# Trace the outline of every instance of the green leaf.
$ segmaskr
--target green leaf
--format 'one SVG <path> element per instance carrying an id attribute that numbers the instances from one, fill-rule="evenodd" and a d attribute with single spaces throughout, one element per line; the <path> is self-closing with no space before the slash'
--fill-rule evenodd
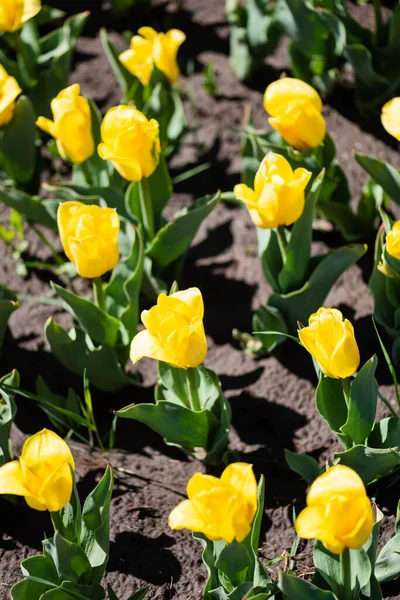
<path id="1" fill-rule="evenodd" d="M 190 394 L 189 391 L 187 378 L 185 369 L 173 367 L 159 360 L 158 365 L 160 384 L 158 390 L 157 397 L 177 404 L 187 408 L 187 400 Z M 202 366 L 198 366 L 194 371 L 200 403 L 202 409 L 212 410 L 219 397 L 222 392 L 220 382 L 218 377 L 213 371 Z"/>
<path id="2" fill-rule="evenodd" d="M 76 543 L 70 542 L 64 538 L 57 531 L 52 538 L 46 539 L 42 542 L 44 555 L 51 558 L 55 567 L 60 581 L 67 580 L 79 584 L 83 575 L 89 575 L 91 570 L 91 566 L 84 550 Z"/>
<path id="3" fill-rule="evenodd" d="M 17 370 L 13 370 L 12 372 L 4 376 L 0 380 L 0 394 L 1 398 L 0 403 L 0 448 L 3 462 L 9 462 L 12 458 L 10 435 L 11 427 L 17 411 L 15 400 L 15 392 L 6 390 L 1 388 L 1 383 L 18 389 L 20 382 L 20 377 Z"/>
<path id="4" fill-rule="evenodd" d="M 111 316 L 90 301 L 80 297 L 52 282 L 51 284 L 52 288 L 64 301 L 66 310 L 76 319 L 82 328 L 91 338 L 96 343 L 112 348 L 118 345 L 126 345 L 128 340 L 121 339 L 121 329 L 120 324 L 117 319 Z"/>
<path id="5" fill-rule="evenodd" d="M 375 575 L 379 583 L 388 582 L 400 576 L 400 535 L 398 532 L 382 549 L 378 556 L 375 567 Z"/>
<path id="6" fill-rule="evenodd" d="M 136 78 L 126 69 L 119 59 L 121 52 L 109 39 L 107 31 L 102 27 L 100 30 L 100 39 L 105 53 L 111 67 L 116 77 L 121 90 L 126 97 L 129 91 L 134 83 Z"/>
<path id="7" fill-rule="evenodd" d="M 371 432 L 375 422 L 377 401 L 378 383 L 375 377 L 375 373 L 378 361 L 375 354 L 369 361 L 367 361 L 358 373 L 351 386 L 350 403 L 349 402 L 347 421 L 341 428 L 342 432 L 350 437 L 354 444 L 363 444 Z"/>
<path id="8" fill-rule="evenodd" d="M 253 72 L 257 63 L 251 53 L 250 50 L 247 37 L 247 31 L 245 27 L 233 25 L 230 32 L 230 38 L 229 42 L 230 48 L 230 56 L 229 63 L 232 70 L 238 79 L 242 81 L 249 79 Z"/>
<path id="9" fill-rule="evenodd" d="M 388 475 L 400 466 L 400 454 L 399 450 L 395 448 L 383 449 L 375 449 L 362 445 L 358 445 L 346 451 L 334 454 L 334 458 L 340 460 L 340 464 L 350 467 L 358 473 L 366 486 L 374 481 Z"/>
<path id="10" fill-rule="evenodd" d="M 287 332 L 287 326 L 278 309 L 268 306 L 264 307 L 260 307 L 253 316 L 252 327 L 256 338 L 262 342 L 263 347 L 266 352 L 272 352 L 274 348 L 285 340 L 285 335 Z"/>
<path id="11" fill-rule="evenodd" d="M 97 581 L 93 581 L 90 585 L 79 584 L 68 581 L 63 581 L 59 588 L 58 587 L 45 593 L 39 600 L 103 600 L 105 597 L 105 593 L 104 589 Z"/>
<path id="12" fill-rule="evenodd" d="M 340 555 L 329 552 L 320 541 L 316 541 L 314 547 L 314 563 L 319 573 L 325 580 L 334 593 L 339 597 L 341 596 L 341 578 Z M 372 573 L 371 564 L 367 553 L 363 546 L 356 550 L 349 550 L 351 581 L 351 590 L 354 597 L 358 596 L 359 590 L 369 583 Z"/>
<path id="13" fill-rule="evenodd" d="M 232 585 L 236 587 L 243 583 L 245 584 L 249 566 L 251 563 L 251 557 L 245 545 L 234 540 L 233 542 L 225 546 L 220 553 L 215 563 L 215 567 L 227 577 Z"/>
<path id="14" fill-rule="evenodd" d="M 8 320 L 11 314 L 19 307 L 19 303 L 15 294 L 3 285 L 0 285 L 0 353 L 2 347 L 5 331 L 7 327 Z"/>
<path id="15" fill-rule="evenodd" d="M 62 525 L 62 535 L 69 541 L 79 543 L 81 528 L 81 504 L 74 476 L 73 483 L 73 489 L 70 501 L 59 511 L 59 515 Z"/>
<path id="16" fill-rule="evenodd" d="M 12 600 L 35 600 L 41 598 L 44 593 L 53 587 L 58 586 L 58 575 L 51 557 L 40 555 L 30 557 L 22 561 L 21 566 L 21 571 L 25 579 L 15 584 L 10 591 Z"/>
<path id="17" fill-rule="evenodd" d="M 320 472 L 320 468 L 317 461 L 312 457 L 308 455 L 304 454 L 300 454 L 292 452 L 285 450 L 285 459 L 288 465 L 291 470 L 297 473 L 304 478 L 307 483 L 310 484 L 319 476 Z"/>
<path id="18" fill-rule="evenodd" d="M 1 161 L 10 177 L 17 183 L 25 183 L 31 180 L 33 176 L 36 164 L 37 151 L 36 144 L 37 131 L 35 123 L 36 118 L 32 104 L 28 98 L 22 96 L 16 103 L 13 117 L 10 122 L 3 127 L 3 134 L 1 142 Z"/>
<path id="19" fill-rule="evenodd" d="M 45 325 L 45 334 L 54 355 L 64 367 L 82 377 L 85 370 L 92 385 L 104 391 L 112 392 L 117 391 L 128 385 L 136 385 L 138 382 L 124 374 L 116 353 L 112 348 L 104 346 L 95 347 L 89 337 L 81 329 L 71 329 L 69 333 L 50 318 Z"/>
<path id="20" fill-rule="evenodd" d="M 391 417 L 385 418 L 376 423 L 370 435 L 369 434 L 367 445 L 374 448 L 385 448 L 400 447 L 400 419 L 397 417 Z"/>
<path id="21" fill-rule="evenodd" d="M 336 433 L 340 434 L 342 426 L 346 423 L 348 412 L 346 401 L 344 395 L 342 381 L 341 379 L 335 379 L 327 377 L 321 373 L 319 383 L 316 392 L 316 406 L 319 413 L 328 424 L 331 430 Z"/>
<path id="22" fill-rule="evenodd" d="M 84 551 L 91 565 L 91 577 L 97 581 L 100 582 L 105 572 L 109 556 L 110 536 L 110 524 L 109 520 L 110 512 L 110 506 L 114 482 L 113 471 L 111 465 L 108 465 L 106 471 L 101 480 L 94 490 L 88 496 L 84 504 L 82 512 L 82 526 L 80 538 L 80 545 Z"/>
<path id="23" fill-rule="evenodd" d="M 355 153 L 354 156 L 356 160 L 360 165 L 384 190 L 397 204 L 400 204 L 400 172 L 388 163 L 368 156 L 357 153 Z"/>
<path id="24" fill-rule="evenodd" d="M 312 234 L 313 230 L 312 227 L 317 203 L 324 179 L 325 171 L 323 170 L 315 179 L 307 196 L 305 207 L 301 216 L 295 223 L 291 232 L 286 252 L 286 259 L 278 278 L 280 289 L 283 293 L 287 293 L 296 289 L 304 285 L 308 271 L 311 252 Z"/>
<path id="25" fill-rule="evenodd" d="M 175 260 L 184 255 L 190 246 L 193 239 L 196 234 L 201 223 L 213 210 L 219 202 L 220 197 L 218 192 L 214 197 L 205 197 L 197 200 L 190 206 L 183 209 L 176 214 L 174 219 L 159 230 L 145 253 L 163 267 L 170 264 Z"/>
<path id="26" fill-rule="evenodd" d="M 282 257 L 279 245 L 276 231 L 272 229 L 263 229 L 257 228 L 258 251 L 261 261 L 264 275 L 267 281 L 275 292 L 280 293 L 281 290 L 278 278 L 283 267 Z"/>
<path id="27" fill-rule="evenodd" d="M 57 230 L 57 222 L 56 218 L 59 202 L 55 200 L 44 200 L 37 196 L 31 196 L 17 189 L 0 185 L 0 201 L 19 212 L 29 221 L 43 225 L 53 230 Z"/>
<path id="28" fill-rule="evenodd" d="M 37 377 L 36 384 L 36 395 L 47 402 L 40 405 L 56 429 L 65 435 L 69 429 L 74 428 L 75 422 L 66 416 L 62 420 L 60 424 L 60 411 L 56 408 L 62 408 L 68 411 L 80 415 L 80 410 L 79 399 L 72 388 L 68 388 L 68 393 L 66 397 L 60 395 L 52 392 L 41 375 Z"/>
<path id="29" fill-rule="evenodd" d="M 295 576 L 286 574 L 281 571 L 279 574 L 279 581 L 278 586 L 288 600 L 312 600 L 337 600 L 336 596 L 331 592 L 322 590 L 308 582 Z"/>

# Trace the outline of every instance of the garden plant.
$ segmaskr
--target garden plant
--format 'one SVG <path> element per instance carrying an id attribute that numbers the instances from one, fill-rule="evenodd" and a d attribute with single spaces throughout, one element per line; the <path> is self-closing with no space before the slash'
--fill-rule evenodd
<path id="1" fill-rule="evenodd" d="M 0 599 L 25 600 L 187 600 L 400 600 L 400 121 L 400 2 L 329 0 L 131 0 L 77 1 L 0 0 Z"/>

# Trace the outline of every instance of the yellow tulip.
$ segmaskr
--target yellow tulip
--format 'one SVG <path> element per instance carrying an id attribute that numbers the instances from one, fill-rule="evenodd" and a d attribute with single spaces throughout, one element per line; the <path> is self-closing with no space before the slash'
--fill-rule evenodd
<path id="1" fill-rule="evenodd" d="M 0 0 L 0 32 L 13 32 L 22 28 L 25 23 L 36 15 L 41 10 L 41 4 L 40 0 Z"/>
<path id="2" fill-rule="evenodd" d="M 0 65 L 0 126 L 1 126 L 7 123 L 12 119 L 14 112 L 16 99 L 22 91 L 18 83 L 14 77 L 9 76 L 4 67 Z"/>
<path id="3" fill-rule="evenodd" d="M 75 466 L 72 454 L 67 444 L 55 433 L 44 428 L 43 430 L 28 438 L 24 444 L 20 459 L 7 463 L 0 467 L 0 494 L 9 494 L 23 496 L 30 507 L 42 511 L 46 510 L 53 512 L 61 510 L 70 500 L 73 487 L 73 478 L 71 470 Z"/>
<path id="4" fill-rule="evenodd" d="M 292 78 L 282 78 L 270 84 L 266 89 L 264 96 L 264 109 L 272 116 L 269 120 L 270 125 L 279 132 L 286 142 L 297 149 L 302 150 L 319 146 L 325 137 L 326 127 L 324 119 L 321 113 L 322 109 L 322 101 L 316 90 L 306 83 L 300 80 Z"/>
<path id="5" fill-rule="evenodd" d="M 101 127 L 101 135 L 103 142 L 98 147 L 98 153 L 102 159 L 111 161 L 122 177 L 129 181 L 139 181 L 144 177 L 149 177 L 154 171 L 158 164 L 160 151 L 159 130 L 159 123 L 154 119 L 148 120 L 143 113 L 132 107 L 124 105 L 120 105 L 109 110 L 104 117 Z"/>
<path id="6" fill-rule="evenodd" d="M 205 474 L 197 473 L 189 480 L 187 487 L 188 500 L 184 500 L 174 508 L 169 517 L 169 527 L 175 530 L 186 528 L 194 532 L 202 533 L 209 539 L 214 541 L 221 540 L 230 543 L 235 539 L 239 542 L 243 541 L 250 532 L 252 522 L 257 510 L 257 483 L 252 468 L 250 464 L 238 462 L 230 465 L 225 469 L 220 478 Z"/>
<path id="7" fill-rule="evenodd" d="M 55 138 L 59 152 L 63 159 L 68 159 L 72 162 L 78 164 L 83 162 L 93 155 L 95 149 L 92 133 L 91 113 L 88 101 L 80 95 L 80 88 L 79 84 L 74 84 L 62 90 L 52 101 L 51 105 L 54 121 L 40 116 L 36 122 L 38 127 Z"/>
<path id="8" fill-rule="evenodd" d="M 203 323 L 204 308 L 202 294 L 198 288 L 191 288 L 174 293 L 169 296 L 163 293 L 159 295 L 156 306 L 142 312 L 141 318 L 146 329 L 140 332 L 132 339 L 130 359 L 135 363 L 145 356 L 168 363 L 173 366 L 186 369 L 197 366 L 203 362 L 207 352 L 207 343 Z"/>
<path id="9" fill-rule="evenodd" d="M 70 201 L 59 204 L 57 218 L 59 232 L 64 251 L 71 262 L 75 265 L 80 276 L 87 278 L 95 278 L 114 268 L 119 259 L 118 242 L 118 236 L 120 224 L 119 218 L 116 210 L 111 208 L 101 208 L 95 205 L 88 205 L 75 201 Z"/>
<path id="10" fill-rule="evenodd" d="M 179 76 L 179 70 L 177 62 L 177 53 L 179 48 L 186 38 L 185 34 L 181 31 L 177 29 L 173 29 L 165 33 L 158 33 L 151 27 L 141 27 L 138 31 L 139 35 L 133 36 L 130 43 L 130 48 L 122 53 L 119 58 L 128 71 L 138 78 L 144 86 L 149 84 L 154 64 L 167 77 L 171 84 L 175 83 Z"/>
<path id="11" fill-rule="evenodd" d="M 383 126 L 388 133 L 400 141 L 400 97 L 396 97 L 391 100 L 384 105 L 382 109 L 381 117 L 381 121 Z"/>
<path id="12" fill-rule="evenodd" d="M 374 524 L 373 509 L 362 480 L 356 472 L 343 465 L 338 465 L 331 468 L 313 482 L 307 496 L 307 506 L 298 516 L 295 525 L 297 534 L 306 539 L 317 539 L 323 543 L 327 550 L 335 554 L 341 554 L 345 548 L 357 549 L 364 545 L 371 533 Z"/>
<path id="13" fill-rule="evenodd" d="M 358 346 L 355 338 L 353 326 L 349 320 L 343 318 L 342 313 L 337 309 L 322 308 L 310 316 L 308 326 L 300 329 L 298 333 L 301 343 L 317 361 L 323 373 L 330 378 L 346 378 L 354 374 L 360 364 L 360 356 Z"/>
<path id="14" fill-rule="evenodd" d="M 304 209 L 305 201 L 305 189 L 311 176 L 310 172 L 303 168 L 297 168 L 294 172 L 289 163 L 283 156 L 270 152 L 264 158 L 256 174 L 254 182 L 254 190 L 243 184 L 236 185 L 233 192 L 237 198 L 244 202 L 255 225 L 260 228 L 268 229 L 275 228 L 281 225 L 291 225 L 300 217 Z"/>
<path id="15" fill-rule="evenodd" d="M 393 224 L 391 231 L 387 234 L 386 241 L 386 249 L 389 255 L 393 256 L 395 258 L 400 260 L 400 221 L 398 221 Z"/>

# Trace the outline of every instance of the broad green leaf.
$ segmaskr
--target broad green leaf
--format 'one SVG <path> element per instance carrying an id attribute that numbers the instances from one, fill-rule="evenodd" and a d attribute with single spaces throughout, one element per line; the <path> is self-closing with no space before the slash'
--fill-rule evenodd
<path id="1" fill-rule="evenodd" d="M 55 588 L 58 584 L 58 575 L 53 562 L 50 557 L 40 555 L 30 557 L 21 562 L 21 572 L 24 577 L 30 577 L 33 579 L 24 579 L 13 586 L 10 593 L 12 600 L 35 600 L 42 597 L 43 594 L 54 586 Z"/>
<path id="2" fill-rule="evenodd" d="M 247 31 L 245 27 L 241 26 L 233 25 L 230 32 L 230 38 L 229 42 L 230 48 L 230 58 L 229 60 L 230 66 L 238 79 L 242 81 L 249 79 L 255 67 L 256 62 L 250 51 L 247 35 Z"/>
<path id="3" fill-rule="evenodd" d="M 369 434 L 367 446 L 375 448 L 385 448 L 400 447 L 400 419 L 397 417 L 388 417 L 383 419 L 376 423 L 370 435 Z"/>
<path id="4" fill-rule="evenodd" d="M 51 539 L 45 539 L 42 543 L 45 556 L 49 556 L 52 560 L 56 569 L 60 581 L 66 580 L 76 583 L 80 583 L 81 579 L 84 575 L 89 575 L 91 570 L 91 565 L 83 549 L 76 543 L 70 542 L 64 538 L 57 531 Z"/>
<path id="5" fill-rule="evenodd" d="M 15 400 L 16 392 L 5 390 L 0 387 L 0 449 L 2 454 L 2 461 L 7 462 L 13 458 L 12 456 L 10 436 L 11 427 L 17 411 Z M 17 370 L 13 370 L 10 374 L 3 376 L 0 380 L 0 386 L 3 384 L 18 388 L 20 381 L 20 377 Z"/>
<path id="6" fill-rule="evenodd" d="M 48 227 L 53 230 L 57 230 L 57 222 L 56 218 L 59 202 L 55 200 L 44 200 L 37 196 L 31 196 L 26 193 L 14 188 L 11 188 L 0 185 L 0 201 L 22 214 L 28 221 Z"/>
<path id="7" fill-rule="evenodd" d="M 400 172 L 388 163 L 366 155 L 355 153 L 354 156 L 356 160 L 370 176 L 375 181 L 379 184 L 390 197 L 398 204 L 400 204 Z"/>
<path id="8" fill-rule="evenodd" d="M 246 582 L 249 567 L 251 566 L 252 558 L 247 549 L 245 544 L 239 543 L 235 540 L 231 543 L 226 545 L 220 553 L 215 563 L 216 568 L 226 576 L 234 587 Z"/>
<path id="9" fill-rule="evenodd" d="M 63 433 L 66 434 L 70 428 L 74 428 L 75 422 L 66 416 L 60 424 L 60 416 L 61 414 L 58 408 L 62 408 L 78 415 L 80 414 L 79 400 L 76 394 L 72 388 L 68 388 L 68 393 L 66 397 L 60 395 L 52 392 L 41 375 L 37 377 L 36 384 L 36 392 L 37 396 L 46 401 L 46 404 L 41 404 L 49 419 L 53 423 L 54 427 Z"/>
<path id="10" fill-rule="evenodd" d="M 197 200 L 190 206 L 183 209 L 176 214 L 174 219 L 159 230 L 145 253 L 161 266 L 167 266 L 180 257 L 187 251 L 203 220 L 209 215 L 219 202 L 219 193 L 212 197 L 205 197 Z"/>
<path id="11" fill-rule="evenodd" d="M 375 422 L 377 401 L 378 383 L 375 377 L 375 373 L 378 361 L 375 354 L 369 361 L 367 361 L 358 373 L 351 386 L 350 403 L 349 402 L 347 421 L 341 428 L 342 432 L 350 437 L 354 444 L 363 444 L 371 432 Z"/>
<path id="12" fill-rule="evenodd" d="M 398 532 L 382 549 L 378 556 L 375 567 L 375 573 L 377 580 L 381 583 L 390 581 L 400 576 L 400 535 Z"/>
<path id="13" fill-rule="evenodd" d="M 279 281 L 279 276 L 283 268 L 282 256 L 280 250 L 276 231 L 272 229 L 263 229 L 257 228 L 258 252 L 260 257 L 264 275 L 269 284 L 275 292 L 280 293 L 281 289 Z"/>
<path id="14" fill-rule="evenodd" d="M 114 349 L 104 346 L 95 347 L 88 336 L 81 329 L 71 329 L 69 333 L 61 327 L 50 318 L 47 322 L 45 328 L 45 334 L 54 355 L 64 367 L 82 377 L 85 370 L 92 385 L 104 391 L 112 392 L 117 391 L 128 385 L 137 385 L 136 380 L 124 374 L 116 353 Z"/>
<path id="15" fill-rule="evenodd" d="M 333 454 L 334 458 L 340 460 L 340 464 L 350 467 L 358 473 L 366 486 L 374 481 L 388 475 L 396 469 L 400 467 L 400 453 L 397 448 L 381 449 L 376 449 L 361 445 L 357 445 L 352 448 L 343 452 Z"/>
<path id="16" fill-rule="evenodd" d="M 285 459 L 288 465 L 291 470 L 297 473 L 304 478 L 307 483 L 310 484 L 319 476 L 320 472 L 320 468 L 317 461 L 312 457 L 308 455 L 304 454 L 300 454 L 292 452 L 285 450 Z"/>
<path id="17" fill-rule="evenodd" d="M 293 575 L 289 575 L 281 571 L 279 574 L 279 581 L 278 586 L 288 600 L 312 600 L 337 600 L 336 596 L 331 592 L 322 590 L 305 580 L 299 578 Z"/>
<path id="18" fill-rule="evenodd" d="M 262 342 L 263 347 L 266 352 L 271 352 L 278 344 L 283 342 L 287 333 L 287 327 L 283 318 L 278 309 L 267 305 L 266 307 L 260 307 L 253 316 L 252 326 L 255 337 Z"/>
<path id="19" fill-rule="evenodd" d="M 10 177 L 17 183 L 24 183 L 28 182 L 32 179 L 35 169 L 37 153 L 36 143 L 37 129 L 35 124 L 36 118 L 32 104 L 28 98 L 22 96 L 16 103 L 14 113 L 12 120 L 3 127 L 3 134 L 1 142 L 1 161 Z"/>
<path id="20" fill-rule="evenodd" d="M 341 430 L 341 427 L 346 423 L 348 412 L 343 390 L 342 379 L 333 379 L 321 374 L 318 386 L 316 392 L 316 406 L 319 413 L 328 424 L 331 430 L 338 434 Z"/>
<path id="21" fill-rule="evenodd" d="M 128 93 L 135 81 L 135 77 L 126 69 L 119 59 L 119 55 L 123 52 L 117 48 L 109 39 L 107 31 L 103 28 L 100 31 L 100 39 L 105 53 L 111 67 L 117 79 L 119 85 L 124 96 L 128 96 Z"/>
<path id="22" fill-rule="evenodd" d="M 103 600 L 105 597 L 105 591 L 101 584 L 94 580 L 90 585 L 86 585 L 77 583 L 73 583 L 69 581 L 63 581 L 60 587 L 58 587 L 45 593 L 39 600 Z"/>
<path id="23" fill-rule="evenodd" d="M 159 399 L 163 399 L 177 404 L 184 407 L 187 406 L 187 399 L 189 395 L 188 383 L 185 369 L 173 367 L 159 360 L 158 365 L 160 384 L 158 391 L 158 395 Z M 222 392 L 220 382 L 218 377 L 213 371 L 202 366 L 197 366 L 194 371 L 200 403 L 202 409 L 212 410 L 219 397 Z"/>

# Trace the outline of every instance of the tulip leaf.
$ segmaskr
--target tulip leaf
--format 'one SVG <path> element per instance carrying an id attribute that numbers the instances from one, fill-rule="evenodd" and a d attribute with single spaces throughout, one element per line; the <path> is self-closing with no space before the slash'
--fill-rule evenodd
<path id="1" fill-rule="evenodd" d="M 79 415 L 80 411 L 79 400 L 76 394 L 72 388 L 68 388 L 68 393 L 66 397 L 60 395 L 52 392 L 42 377 L 38 376 L 36 383 L 36 395 L 43 401 L 40 405 L 55 428 L 64 434 L 68 433 L 69 429 L 73 428 L 76 422 L 75 419 L 71 419 L 64 413 L 64 419 L 60 419 L 61 413 L 59 409 L 61 408 L 75 415 Z"/>
<path id="2" fill-rule="evenodd" d="M 371 359 L 367 361 L 358 373 L 351 386 L 350 402 L 349 403 L 347 420 L 345 424 L 341 427 L 341 431 L 351 439 L 354 444 L 363 444 L 371 432 L 375 422 L 377 401 L 378 383 L 375 377 L 375 373 L 378 361 L 375 354 Z"/>
<path id="3" fill-rule="evenodd" d="M 125 209 L 124 194 L 118 189 L 111 187 L 91 187 L 75 184 L 64 184 L 62 185 L 47 185 L 46 188 L 57 196 L 57 202 L 64 201 L 78 201 L 88 205 L 95 204 L 104 207 L 115 208 L 120 216 L 126 218 L 131 221 L 132 220 Z"/>
<path id="4" fill-rule="evenodd" d="M 300 598 L 303 600 L 337 600 L 336 596 L 331 592 L 322 590 L 309 582 L 293 575 L 289 575 L 281 571 L 279 573 L 279 581 L 278 586 L 288 600 L 299 600 Z"/>
<path id="5" fill-rule="evenodd" d="M 355 153 L 354 156 L 356 160 L 370 176 L 375 181 L 380 185 L 389 196 L 391 198 L 398 204 L 400 204 L 400 172 L 388 163 L 375 158 L 370 157 L 366 155 Z"/>
<path id="6" fill-rule="evenodd" d="M 7 187 L 0 185 L 0 201 L 9 207 L 14 209 L 24 216 L 28 221 L 45 226 L 56 231 L 57 227 L 56 216 L 59 202 L 55 200 L 44 200 L 37 196 L 31 196 L 17 189 Z"/>
<path id="7" fill-rule="evenodd" d="M 183 209 L 176 214 L 174 219 L 158 231 L 147 250 L 146 254 L 161 266 L 165 267 L 180 257 L 187 251 L 203 220 L 209 215 L 219 202 L 221 194 L 217 193 L 214 197 L 207 196 L 197 200 L 190 206 Z"/>
<path id="8" fill-rule="evenodd" d="M 314 264 L 315 266 L 309 278 L 302 288 L 288 294 L 283 295 L 275 294 L 269 299 L 268 304 L 277 308 L 285 319 L 290 333 L 296 331 L 297 327 L 297 320 L 304 323 L 308 321 L 309 315 L 317 311 L 322 304 L 334 283 L 343 272 L 360 258 L 367 251 L 367 245 L 353 244 L 329 252 L 325 255 L 311 258 L 311 269 Z"/>
<path id="9" fill-rule="evenodd" d="M 320 472 L 320 468 L 318 462 L 312 457 L 308 455 L 304 454 L 300 454 L 292 452 L 285 450 L 285 459 L 290 469 L 298 474 L 305 479 L 308 484 L 310 484 L 319 476 Z"/>
<path id="10" fill-rule="evenodd" d="M 91 384 L 104 391 L 112 392 L 117 391 L 128 385 L 136 385 L 138 382 L 124 374 L 115 351 L 111 348 L 104 346 L 95 347 L 88 336 L 80 329 L 71 329 L 69 333 L 51 319 L 46 322 L 45 333 L 53 354 L 62 365 L 66 368 L 82 377 L 85 370 Z"/>
<path id="11" fill-rule="evenodd" d="M 83 329 L 91 338 L 94 342 L 112 348 L 118 345 L 127 345 L 121 339 L 120 323 L 116 318 L 111 316 L 90 301 L 80 297 L 52 282 L 51 284 L 53 289 L 64 301 L 66 310 L 73 316 Z"/>
<path id="12" fill-rule="evenodd" d="M 158 398 L 187 407 L 187 399 L 190 395 L 186 373 L 186 369 L 172 367 L 162 361 L 158 361 L 158 368 L 160 383 L 158 390 Z M 213 371 L 202 366 L 199 366 L 194 369 L 194 375 L 199 396 L 201 409 L 211 410 L 222 392 L 220 382 L 218 377 Z"/>
<path id="13" fill-rule="evenodd" d="M 319 413 L 328 424 L 331 430 L 337 434 L 340 434 L 342 426 L 346 423 L 348 412 L 346 401 L 344 395 L 342 381 L 341 379 L 334 379 L 321 374 L 318 386 L 316 392 L 316 406 Z"/>
<path id="14" fill-rule="evenodd" d="M 61 522 L 61 528 L 60 533 L 69 541 L 79 543 L 81 528 L 81 504 L 73 470 L 71 468 L 73 480 L 73 489 L 71 497 L 69 501 L 59 512 L 59 519 Z"/>
<path id="15" fill-rule="evenodd" d="M 303 213 L 293 226 L 286 251 L 286 259 L 282 269 L 278 277 L 279 285 L 281 293 L 287 293 L 301 287 L 305 282 L 310 263 L 313 223 L 317 202 L 322 188 L 325 172 L 323 169 L 320 174 L 315 178 L 307 197 Z"/>
<path id="16" fill-rule="evenodd" d="M 267 305 L 266 307 L 260 307 L 253 316 L 252 325 L 255 337 L 262 342 L 262 346 L 266 352 L 271 352 L 278 344 L 283 342 L 287 333 L 287 326 L 278 309 Z M 251 344 L 247 346 L 251 349 Z"/>
<path id="17" fill-rule="evenodd" d="M 356 445 L 348 450 L 334 454 L 334 458 L 339 459 L 340 463 L 353 469 L 360 475 L 365 485 L 368 485 L 373 482 L 390 474 L 396 469 L 400 467 L 400 452 L 398 448 L 378 449 L 368 447 L 364 445 Z"/>
<path id="18" fill-rule="evenodd" d="M 61 586 L 47 592 L 41 596 L 40 600 L 103 600 L 105 597 L 105 592 L 103 587 L 97 582 L 93 581 L 91 585 L 87 585 L 72 583 L 68 581 L 63 581 Z"/>
<path id="19" fill-rule="evenodd" d="M 368 446 L 375 448 L 383 448 L 400 447 L 400 419 L 397 417 L 388 417 L 383 419 L 376 423 L 371 433 L 368 438 Z"/>
<path id="20" fill-rule="evenodd" d="M 257 228 L 258 252 L 260 257 L 264 275 L 269 284 L 275 292 L 280 293 L 281 291 L 278 277 L 283 267 L 282 257 L 279 245 L 276 231 L 272 229 L 265 229 Z"/>
<path id="21" fill-rule="evenodd" d="M 100 39 L 105 53 L 111 67 L 118 81 L 118 83 L 124 95 L 127 96 L 136 79 L 125 67 L 119 59 L 119 55 L 123 52 L 115 46 L 109 39 L 107 31 L 102 27 L 100 30 Z"/>
<path id="22" fill-rule="evenodd" d="M 19 303 L 14 293 L 9 290 L 6 286 L 0 284 L 0 353 L 3 342 L 5 331 L 7 327 L 9 316 L 19 307 Z"/>
<path id="23" fill-rule="evenodd" d="M 166 443 L 179 446 L 187 453 L 192 454 L 195 448 L 207 449 L 210 435 L 212 431 L 216 429 L 218 425 L 218 421 L 215 415 L 210 411 L 205 409 L 195 412 L 190 409 L 169 401 L 160 400 L 155 404 L 132 404 L 116 412 L 117 417 L 137 420 L 147 425 L 163 437 Z"/>
<path id="24" fill-rule="evenodd" d="M 96 487 L 88 496 L 84 504 L 82 511 L 82 525 L 79 543 L 91 565 L 91 577 L 96 581 L 100 582 L 104 574 L 107 564 L 109 556 L 110 536 L 110 505 L 114 483 L 114 479 L 112 467 L 108 465 L 104 475 L 99 483 Z"/>
<path id="25" fill-rule="evenodd" d="M 340 555 L 329 552 L 320 541 L 316 541 L 314 547 L 314 563 L 319 573 L 325 580 L 338 598 L 341 596 L 341 578 Z M 356 550 L 349 550 L 350 561 L 351 585 L 351 590 L 354 594 L 369 583 L 372 573 L 371 564 L 367 553 L 365 549 L 362 547 Z"/>
<path id="26" fill-rule="evenodd" d="M 10 436 L 11 427 L 15 417 L 17 410 L 15 399 L 16 392 L 9 390 L 1 389 L 1 383 L 16 388 L 18 388 L 20 381 L 20 377 L 17 370 L 14 370 L 7 375 L 3 376 L 0 380 L 0 448 L 2 455 L 0 462 L 9 462 L 12 458 L 12 454 Z"/>
<path id="27" fill-rule="evenodd" d="M 47 592 L 52 585 L 55 587 L 58 585 L 58 574 L 52 559 L 48 556 L 42 555 L 37 556 L 32 556 L 22 561 L 21 566 L 21 572 L 25 579 L 15 584 L 11 590 L 11 598 L 14 600 L 35 600 L 41 598 L 43 593 Z"/>
<path id="28" fill-rule="evenodd" d="M 375 567 L 375 575 L 379 583 L 388 582 L 400 576 L 400 535 L 398 532 L 394 537 L 390 539 L 388 543 L 383 547 L 378 556 Z"/>
<path id="29" fill-rule="evenodd" d="M 225 545 L 225 546 L 219 554 L 215 562 L 215 567 L 227 577 L 232 585 L 236 587 L 246 582 L 246 578 L 248 574 L 248 569 L 252 561 L 251 556 L 248 551 L 245 544 L 233 540 L 233 542 Z"/>
<path id="30" fill-rule="evenodd" d="M 32 104 L 28 98 L 23 96 L 16 102 L 13 118 L 3 128 L 3 133 L 1 141 L 1 161 L 9 176 L 17 183 L 28 183 L 32 178 L 35 170 L 37 154 L 36 141 L 37 132 L 35 123 L 36 119 L 35 113 Z"/>
<path id="31" fill-rule="evenodd" d="M 48 556 L 52 559 L 60 581 L 67 580 L 78 584 L 84 574 L 89 574 L 91 569 L 90 563 L 83 549 L 76 543 L 68 541 L 57 532 L 56 532 L 52 538 L 46 539 L 42 542 L 44 555 Z"/>
<path id="32" fill-rule="evenodd" d="M 148 590 L 148 588 L 144 588 L 139 590 L 130 596 L 127 600 L 144 600 Z M 117 596 L 110 585 L 108 585 L 107 589 L 109 597 L 109 600 L 119 600 Z"/>

